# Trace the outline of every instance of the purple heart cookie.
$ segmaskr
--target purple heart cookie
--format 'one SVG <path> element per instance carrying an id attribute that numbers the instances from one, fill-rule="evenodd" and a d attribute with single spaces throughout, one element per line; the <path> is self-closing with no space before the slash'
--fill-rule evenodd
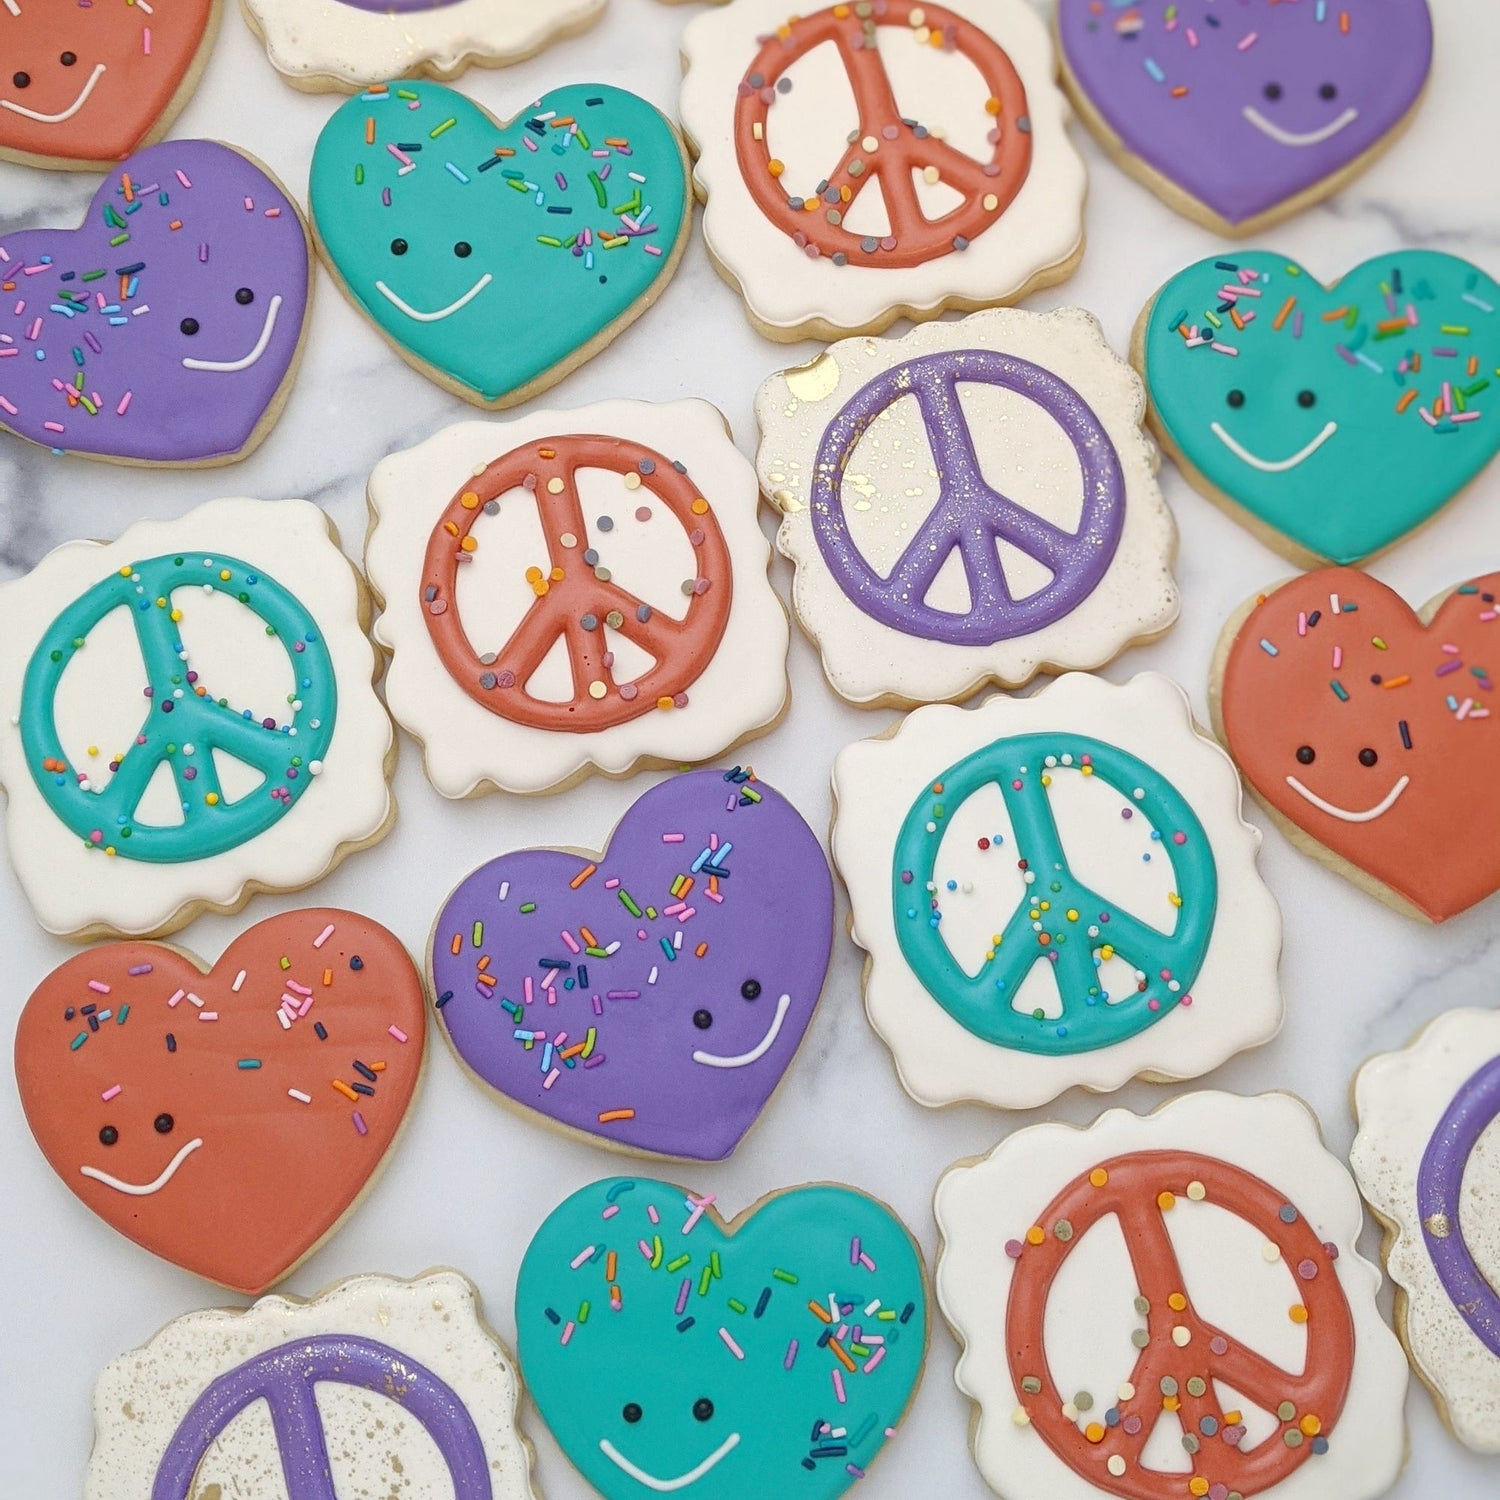
<path id="1" fill-rule="evenodd" d="M 490 861 L 461 882 L 436 919 L 431 942 L 431 968 L 439 1020 L 462 1062 L 503 1097 L 573 1131 L 632 1152 L 701 1160 L 725 1159 L 754 1122 L 793 1059 L 820 995 L 832 948 L 833 884 L 821 844 L 798 812 L 774 790 L 739 769 L 683 772 L 637 799 L 597 860 L 553 849 L 525 849 Z"/>
<path id="2" fill-rule="evenodd" d="M 1326 195 L 1385 146 L 1419 102 L 1432 62 L 1432 23 L 1427 0 L 1157 0 L 1059 0 L 1057 19 L 1066 82 L 1085 118 L 1127 168 L 1172 202 L 1223 233 L 1250 234 Z"/>
<path id="3" fill-rule="evenodd" d="M 150 147 L 127 160 L 100 187 L 79 230 L 33 229 L 0 237 L 0 426 L 54 450 L 107 460 L 172 465 L 227 463 L 242 456 L 262 438 L 293 375 L 310 301 L 310 246 L 298 209 L 278 183 L 247 156 L 217 141 L 175 140 Z"/>

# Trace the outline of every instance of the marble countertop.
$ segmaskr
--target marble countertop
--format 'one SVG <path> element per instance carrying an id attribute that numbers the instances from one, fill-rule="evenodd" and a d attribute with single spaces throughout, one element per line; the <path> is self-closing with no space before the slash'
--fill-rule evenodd
<path id="1" fill-rule="evenodd" d="M 364 480 L 377 459 L 473 412 L 405 367 L 320 274 L 307 355 L 281 424 L 252 459 L 232 468 L 171 474 L 64 460 L 0 437 L 0 577 L 16 576 L 70 537 L 113 537 L 138 518 L 175 516 L 214 496 L 308 497 L 330 512 L 354 556 L 364 535 Z M 26 1498 L 78 1495 L 90 1442 L 90 1393 L 97 1370 L 177 1314 L 234 1299 L 126 1243 L 67 1194 L 34 1148 L 9 1081 L 0 1090 L 0 1249 L 7 1286 L 0 1313 L 5 1372 L 0 1422 L 6 1493 Z M 1292 1090 L 1315 1107 L 1331 1148 L 1345 1154 L 1354 1131 L 1347 1091 L 1356 1066 L 1451 1006 L 1495 1004 L 1500 952 L 1500 899 L 1436 930 L 1403 920 L 1297 851 L 1251 807 L 1266 832 L 1261 870 L 1285 910 L 1286 1028 L 1274 1043 L 1221 1069 L 1208 1081 L 1231 1091 Z M 434 1038 L 426 1089 L 386 1173 L 348 1224 L 283 1287 L 303 1295 L 362 1270 L 407 1275 L 451 1263 L 478 1282 L 494 1327 L 513 1342 L 512 1292 L 523 1249 L 547 1211 L 577 1186 L 630 1165 L 516 1118 L 481 1094 Z M 1042 1117 L 1089 1122 L 1104 1102 L 1075 1094 L 1024 1116 L 963 1107 L 928 1113 L 905 1097 L 859 1003 L 860 954 L 841 936 L 822 1004 L 786 1087 L 731 1163 L 666 1172 L 735 1211 L 771 1189 L 817 1179 L 846 1180 L 890 1202 L 933 1256 L 932 1188 L 945 1166 Z M 1328 279 L 1381 250 L 1420 245 L 1455 251 L 1500 275 L 1500 182 L 1476 133 L 1500 53 L 1500 8 L 1484 0 L 1435 0 L 1439 26 L 1434 84 L 1408 135 L 1348 191 L 1277 229 L 1269 242 Z M 554 799 L 443 802 L 424 781 L 416 745 L 403 735 L 395 784 L 402 811 L 391 835 L 317 887 L 316 900 L 369 912 L 420 952 L 436 908 L 460 877 L 498 851 L 538 843 L 596 846 L 644 784 L 596 780 Z M 701 395 L 723 408 L 745 453 L 753 453 L 752 393 L 767 373 L 810 356 L 813 346 L 778 347 L 758 338 L 697 239 L 655 310 L 547 398 L 562 407 L 622 394 L 658 400 Z M 1140 304 L 1174 271 L 1222 246 L 1116 171 L 1080 128 L 1075 131 L 1090 166 L 1089 249 L 1079 273 L 1028 306 L 1085 305 L 1123 351 Z M 1240 601 L 1291 569 L 1218 511 L 1167 466 L 1162 481 L 1181 528 L 1182 621 L 1163 641 L 1120 657 L 1105 674 L 1116 681 L 1150 667 L 1180 680 L 1206 721 L 1206 673 L 1220 623 Z M 224 138 L 256 153 L 305 201 L 311 146 L 334 101 L 295 93 L 278 80 L 232 5 L 201 86 L 173 133 Z M 511 70 L 470 73 L 461 86 L 502 117 L 572 77 L 627 85 L 670 109 L 678 80 L 676 32 L 695 8 L 616 0 L 598 29 Z M 826 686 L 809 642 L 793 634 L 791 714 L 747 756 L 820 829 L 829 821 L 829 764 L 841 745 L 887 728 L 894 715 L 845 708 Z M 926 1378 L 905 1425 L 859 1493 L 978 1500 L 988 1493 L 966 1451 L 969 1406 L 952 1385 L 955 1343 L 937 1326 Z M 1415 602 L 1500 559 L 1500 465 L 1493 465 L 1460 501 L 1373 569 Z M 1492 1494 L 1499 1474 L 1447 1435 L 1426 1392 L 1414 1381 L 1408 1401 L 1412 1460 L 1393 1497 Z M 0 860 L 0 941 L 12 1020 L 34 985 L 72 950 L 35 926 L 8 866 Z M 78 222 L 95 180 L 0 165 L 0 230 Z M 213 958 L 242 927 L 300 899 L 258 897 L 238 919 L 200 918 L 178 940 Z M 588 1493 L 530 1410 L 539 1486 L 555 1500 Z M 1169 1090 L 1136 1083 L 1112 1100 L 1144 1112 L 1165 1101 Z M 774 579 L 786 593 L 791 571 L 778 559 Z"/>

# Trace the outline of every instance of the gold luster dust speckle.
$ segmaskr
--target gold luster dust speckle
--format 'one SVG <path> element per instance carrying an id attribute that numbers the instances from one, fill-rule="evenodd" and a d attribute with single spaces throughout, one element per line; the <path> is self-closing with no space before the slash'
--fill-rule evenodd
<path id="1" fill-rule="evenodd" d="M 1424 1222 L 1424 1226 L 1429 1234 L 1434 1238 L 1440 1240 L 1448 1238 L 1451 1233 L 1451 1225 L 1448 1215 L 1441 1213 L 1435 1213 L 1427 1218 Z"/>
<path id="2" fill-rule="evenodd" d="M 790 394 L 799 401 L 816 402 L 830 395 L 837 387 L 840 375 L 837 361 L 830 353 L 824 353 L 806 364 L 787 371 L 784 377 Z"/>

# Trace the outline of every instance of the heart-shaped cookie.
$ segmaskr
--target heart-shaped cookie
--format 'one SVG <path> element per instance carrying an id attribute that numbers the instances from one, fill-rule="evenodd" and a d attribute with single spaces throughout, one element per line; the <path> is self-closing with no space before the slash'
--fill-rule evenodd
<path id="1" fill-rule="evenodd" d="M 1218 730 L 1253 791 L 1300 843 L 1309 844 L 1341 873 L 1389 898 L 1401 909 L 1440 923 L 1500 889 L 1500 846 L 1491 834 L 1500 824 L 1500 572 L 1462 584 L 1418 612 L 1372 577 L 1354 569 L 1325 569 L 1289 581 L 1231 621 L 1221 640 L 1213 687 Z"/>
<path id="2" fill-rule="evenodd" d="M 884 1205 L 850 1188 L 822 1184 L 771 1194 L 726 1227 L 713 1203 L 658 1180 L 615 1178 L 585 1187 L 559 1206 L 538 1230 L 522 1262 L 516 1296 L 518 1354 L 532 1398 L 565 1454 L 606 1500 L 637 1500 L 645 1494 L 687 1491 L 697 1500 L 757 1500 L 770 1495 L 832 1500 L 854 1487 L 903 1415 L 921 1377 L 927 1338 L 926 1286 L 921 1254 L 906 1228 Z"/>
<path id="3" fill-rule="evenodd" d="M 1432 517 L 1500 451 L 1496 369 L 1500 362 L 1500 284 L 1469 262 L 1440 252 L 1408 249 L 1365 262 L 1326 289 L 1299 265 L 1271 252 L 1253 251 L 1203 259 L 1166 283 L 1137 324 L 1133 356 L 1147 381 L 1151 423 L 1170 454 L 1198 489 L 1228 507 L 1272 545 L 1303 565 L 1356 562 L 1388 547 Z"/>
<path id="4" fill-rule="evenodd" d="M 818 1000 L 830 957 L 833 922 L 832 878 L 817 838 L 790 802 L 746 772 L 705 770 L 676 775 L 637 799 L 597 858 L 542 847 L 504 855 L 480 867 L 457 888 L 436 918 L 431 941 L 431 971 L 440 1021 L 463 1064 L 507 1100 L 602 1143 L 640 1153 L 708 1161 L 728 1156 L 765 1106 L 794 1057 Z"/>
<path id="5" fill-rule="evenodd" d="M 162 136 L 195 88 L 218 24 L 218 0 L 171 0 L 148 7 L 133 0 L 0 0 L 0 156 L 35 166 L 101 171 Z"/>
<path id="6" fill-rule="evenodd" d="M 103 181 L 79 230 L 37 229 L 0 236 L 0 427 L 57 451 L 123 462 L 183 465 L 228 463 L 255 446 L 273 423 L 293 377 L 309 305 L 312 255 L 298 209 L 275 179 L 237 149 L 209 140 L 173 140 L 140 151 Z"/>
<path id="7" fill-rule="evenodd" d="M 1060 0 L 1056 17 L 1066 81 L 1083 117 L 1121 164 L 1180 211 L 1204 220 L 1220 233 L 1249 235 L 1333 192 L 1389 144 L 1421 100 L 1432 59 L 1432 23 L 1427 0 L 1343 0 L 1336 4 L 1243 0 L 1231 6 L 1212 0 L 1152 0 L 1128 5 L 1090 0 Z"/>
<path id="8" fill-rule="evenodd" d="M 411 365 L 474 404 L 503 408 L 529 398 L 599 351 L 651 304 L 675 270 L 692 224 L 686 160 L 674 129 L 656 108 L 636 95 L 604 84 L 571 85 L 550 92 L 509 123 L 500 125 L 471 100 L 439 84 L 407 82 L 371 90 L 344 103 L 321 131 L 309 179 L 312 215 L 322 253 L 346 293 Z"/>
<path id="9" fill-rule="evenodd" d="M 63 1182 L 107 1224 L 157 1255 L 235 1291 L 256 1295 L 288 1275 L 360 1200 L 398 1133 L 420 1077 L 425 1035 L 423 983 L 398 939 L 378 923 L 349 911 L 314 908 L 271 917 L 245 932 L 206 970 L 185 952 L 153 942 L 120 942 L 82 952 L 53 971 L 32 994 L 18 1024 L 14 1059 L 23 1108 L 39 1146 Z"/>

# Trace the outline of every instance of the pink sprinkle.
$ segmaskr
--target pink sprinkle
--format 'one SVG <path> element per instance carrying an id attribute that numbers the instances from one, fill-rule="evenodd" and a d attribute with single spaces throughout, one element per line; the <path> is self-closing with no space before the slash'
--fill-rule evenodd
<path id="1" fill-rule="evenodd" d="M 0 396 L 0 409 L 4 410 L 10 415 L 19 415 L 18 408 L 14 405 L 4 396 Z"/>
<path id="2" fill-rule="evenodd" d="M 560 1341 L 561 1345 L 565 1346 L 569 1344 L 575 1329 L 575 1323 L 570 1319 L 566 1324 L 561 1335 Z"/>
<path id="3" fill-rule="evenodd" d="M 653 1225 L 659 1225 L 660 1221 L 659 1213 L 653 1204 L 648 1204 L 647 1208 L 648 1218 Z"/>
<path id="4" fill-rule="evenodd" d="M 1459 646 L 1453 643 L 1442 643 L 1440 648 L 1445 654 L 1454 655 L 1460 655 L 1460 650 Z"/>
<path id="5" fill-rule="evenodd" d="M 320 949 L 334 932 L 335 928 L 334 924 L 329 923 L 314 940 L 313 945 L 314 949 Z"/>
<path id="6" fill-rule="evenodd" d="M 722 1327 L 719 1330 L 719 1335 L 732 1354 L 739 1360 L 745 1359 L 743 1351 L 726 1328 Z M 835 1370 L 835 1379 L 837 1383 L 837 1371 Z"/>
<path id="7" fill-rule="evenodd" d="M 90 980 L 88 983 L 88 988 L 96 993 L 107 994 L 111 992 L 110 986 L 98 980 Z"/>
<path id="8" fill-rule="evenodd" d="M 1461 424 L 1476 421 L 1481 417 L 1482 412 L 1475 410 L 1450 414 L 1449 420 L 1455 424 Z"/>
<path id="9" fill-rule="evenodd" d="M 612 890 L 617 889 L 621 881 L 617 878 L 611 878 L 605 881 L 605 888 Z"/>
<path id="10" fill-rule="evenodd" d="M 66 430 L 63 424 L 58 423 L 54 421 L 48 421 L 43 424 L 45 430 L 58 433 L 62 433 Z"/>
<path id="11" fill-rule="evenodd" d="M 845 1404 L 847 1399 L 841 1373 L 839 1368 L 835 1367 L 830 1371 L 837 1400 L 841 1404 Z"/>
<path id="12" fill-rule="evenodd" d="M 716 1201 L 716 1195 L 707 1195 L 700 1199 L 688 1195 L 688 1202 L 692 1205 L 692 1209 L 682 1229 L 682 1234 L 687 1235 L 696 1225 L 706 1209 Z"/>
<path id="13" fill-rule="evenodd" d="M 359 1135 L 364 1136 L 369 1132 L 365 1121 L 360 1111 L 356 1110 L 352 1112 L 353 1123 Z"/>
<path id="14" fill-rule="evenodd" d="M 1258 33 L 1252 31 L 1245 36 L 1237 45 L 1237 50 L 1244 52 L 1254 45 L 1258 38 Z"/>
<path id="15" fill-rule="evenodd" d="M 393 1024 L 388 1027 L 388 1034 L 399 1043 L 405 1044 L 408 1040 L 408 1035 L 400 1028 Z"/>
<path id="16" fill-rule="evenodd" d="M 570 933 L 566 930 L 563 930 L 560 935 L 564 943 L 566 944 L 570 951 L 576 954 L 582 951 L 580 946 Z"/>
<path id="17" fill-rule="evenodd" d="M 116 1084 L 101 1093 L 101 1100 L 104 1102 L 109 1102 L 119 1095 L 122 1091 L 122 1085 Z"/>
<path id="18" fill-rule="evenodd" d="M 870 1273 L 876 1272 L 876 1264 L 867 1253 L 862 1251 L 859 1257 L 859 1264 Z"/>
<path id="19" fill-rule="evenodd" d="M 1343 659 L 1342 646 L 1336 646 L 1333 648 L 1332 661 L 1332 669 L 1337 670 L 1341 667 Z"/>
<path id="20" fill-rule="evenodd" d="M 646 253 L 656 256 L 660 256 L 663 252 L 660 246 L 653 244 L 647 244 L 642 247 Z"/>
<path id="21" fill-rule="evenodd" d="M 1238 357 L 1239 350 L 1232 346 L 1216 341 L 1212 343 L 1211 348 L 1216 352 L 1234 357 Z"/>
<path id="22" fill-rule="evenodd" d="M 174 995 L 167 1001 L 169 1008 L 175 1008 L 185 996 L 186 992 L 179 988 Z"/>
<path id="23" fill-rule="evenodd" d="M 604 1220 L 608 1220 L 618 1215 L 620 1209 L 618 1204 L 608 1204 L 603 1211 L 601 1216 Z"/>
<path id="24" fill-rule="evenodd" d="M 595 1255 L 597 1247 L 590 1245 L 578 1254 L 570 1263 L 570 1268 L 577 1271 Z"/>
<path id="25" fill-rule="evenodd" d="M 295 981 L 288 980 L 286 983 L 288 990 L 300 996 L 308 996 L 314 992 L 310 988 Z"/>
<path id="26" fill-rule="evenodd" d="M 524 1004 L 529 1005 L 533 1003 L 534 995 L 534 989 L 532 977 L 529 975 L 523 976 L 523 1000 Z"/>
<path id="27" fill-rule="evenodd" d="M 412 165 L 411 158 L 403 152 L 393 143 L 387 143 L 387 151 L 396 159 L 404 165 Z"/>
<path id="28" fill-rule="evenodd" d="M 885 1356 L 886 1350 L 883 1346 L 876 1350 L 863 1367 L 863 1373 L 869 1375 L 877 1368 Z"/>
<path id="29" fill-rule="evenodd" d="M 201 1022 L 216 1022 L 219 1018 L 218 1013 L 214 1011 L 200 1010 L 197 1019 Z"/>
<path id="30" fill-rule="evenodd" d="M 123 416 L 129 408 L 133 398 L 133 391 L 127 390 L 124 394 L 116 409 L 117 415 Z"/>
<path id="31" fill-rule="evenodd" d="M 676 844 L 684 842 L 685 836 L 681 833 L 664 833 L 662 836 L 662 842 L 668 844 Z"/>
<path id="32" fill-rule="evenodd" d="M 244 207 L 246 212 L 254 212 L 254 204 L 253 200 L 250 196 L 246 196 L 243 201 Z"/>

